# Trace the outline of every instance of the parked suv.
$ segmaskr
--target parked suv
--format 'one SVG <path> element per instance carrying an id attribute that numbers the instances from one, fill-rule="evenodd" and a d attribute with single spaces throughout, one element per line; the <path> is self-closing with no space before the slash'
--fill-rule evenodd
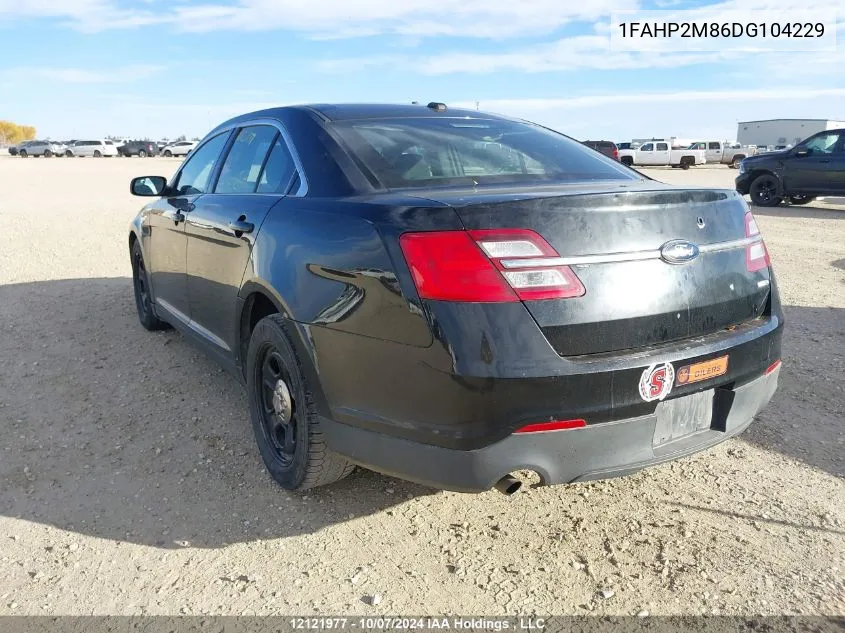
<path id="1" fill-rule="evenodd" d="M 197 145 L 197 141 L 178 141 L 165 146 L 161 151 L 161 154 L 166 157 L 177 156 L 187 156 Z"/>
<path id="2" fill-rule="evenodd" d="M 143 157 L 152 156 L 156 156 L 158 153 L 158 149 L 155 143 L 150 141 L 130 141 L 125 144 L 118 147 L 117 149 L 118 155 L 126 157 L 133 156 Z"/>
<path id="3" fill-rule="evenodd" d="M 134 178 L 129 190 L 150 200 L 130 224 L 127 238 L 138 318 L 147 330 L 174 326 L 245 384 L 257 446 L 271 475 L 286 489 L 303 489 L 339 480 L 358 465 L 439 488 L 466 491 L 519 489 L 512 471 L 533 470 L 544 484 L 609 478 L 701 451 L 742 432 L 771 398 L 778 381 L 783 320 L 775 279 L 763 239 L 745 201 L 734 191 L 668 186 L 645 177 L 559 133 L 521 121 L 434 103 L 426 105 L 319 105 L 276 108 L 237 117 L 218 126 L 195 149 L 169 181 L 160 175 Z M 195 384 L 185 397 L 203 398 Z"/>
<path id="4" fill-rule="evenodd" d="M 98 140 L 77 140 L 72 147 L 68 148 L 71 153 L 70 155 L 85 157 L 113 157 L 118 155 L 117 148 L 113 141 L 106 139 Z"/>
<path id="5" fill-rule="evenodd" d="M 19 147 L 17 153 L 20 157 L 25 158 L 31 156 L 41 156 L 46 157 L 63 156 L 67 148 L 59 142 L 44 140 L 31 141 Z"/>
<path id="6" fill-rule="evenodd" d="M 790 149 L 770 152 L 746 158 L 740 164 L 740 172 L 735 181 L 736 189 L 740 194 L 749 194 L 753 203 L 759 206 L 775 206 L 784 201 L 797 205 L 806 204 L 822 195 L 839 196 L 845 195 L 845 129 L 837 129 L 817 133 Z"/>
<path id="7" fill-rule="evenodd" d="M 619 156 L 619 152 L 615 143 L 608 141 L 584 141 L 583 144 L 613 159 L 618 160 Z"/>

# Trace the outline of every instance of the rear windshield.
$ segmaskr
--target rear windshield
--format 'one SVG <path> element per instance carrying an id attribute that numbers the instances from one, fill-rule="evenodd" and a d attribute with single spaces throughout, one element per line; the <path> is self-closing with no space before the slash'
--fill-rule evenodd
<path id="1" fill-rule="evenodd" d="M 608 180 L 636 180 L 640 176 L 616 162 L 590 150 L 578 142 L 535 125 L 515 121 L 447 118 L 421 118 L 417 119 L 358 120 L 336 123 L 333 127 L 342 142 L 361 167 L 387 188 L 421 187 L 435 185 Z"/>

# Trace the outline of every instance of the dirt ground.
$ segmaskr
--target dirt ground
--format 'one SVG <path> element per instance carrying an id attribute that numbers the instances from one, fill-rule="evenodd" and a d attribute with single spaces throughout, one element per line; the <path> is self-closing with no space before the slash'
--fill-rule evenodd
<path id="1" fill-rule="evenodd" d="M 705 453 L 614 481 L 526 490 L 508 498 L 494 491 L 479 495 L 439 492 L 360 469 L 341 483 L 303 495 L 286 493 L 272 484 L 255 449 L 243 389 L 174 332 L 148 333 L 137 322 L 130 284 L 126 226 L 142 202 L 127 193 L 130 176 L 173 173 L 177 159 L 16 159 L 0 157 L 0 605 L 0 614 L 440 614 L 711 614 L 845 614 L 845 465 L 845 207 L 819 202 L 807 206 L 755 210 L 777 272 L 787 320 L 780 387 L 772 403 L 746 433 Z M 651 171 L 659 180 L 695 186 L 731 187 L 736 172 L 725 168 Z"/>

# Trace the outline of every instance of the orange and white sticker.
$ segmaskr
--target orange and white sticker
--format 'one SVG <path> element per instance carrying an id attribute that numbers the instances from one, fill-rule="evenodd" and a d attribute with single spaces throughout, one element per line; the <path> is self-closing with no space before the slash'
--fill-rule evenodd
<path id="1" fill-rule="evenodd" d="M 689 384 L 706 380 L 723 375 L 727 372 L 728 364 L 728 355 L 717 358 L 685 366 L 677 370 L 676 375 L 676 383 L 679 385 Z"/>

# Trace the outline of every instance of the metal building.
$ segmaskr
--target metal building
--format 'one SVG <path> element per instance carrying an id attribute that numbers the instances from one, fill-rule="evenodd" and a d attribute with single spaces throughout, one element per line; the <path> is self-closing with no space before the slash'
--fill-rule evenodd
<path id="1" fill-rule="evenodd" d="M 771 146 L 784 145 L 793 145 L 818 132 L 831 129 L 845 128 L 845 121 L 825 119 L 772 119 L 767 120 L 739 122 L 737 130 L 737 142 L 743 145 Z"/>

